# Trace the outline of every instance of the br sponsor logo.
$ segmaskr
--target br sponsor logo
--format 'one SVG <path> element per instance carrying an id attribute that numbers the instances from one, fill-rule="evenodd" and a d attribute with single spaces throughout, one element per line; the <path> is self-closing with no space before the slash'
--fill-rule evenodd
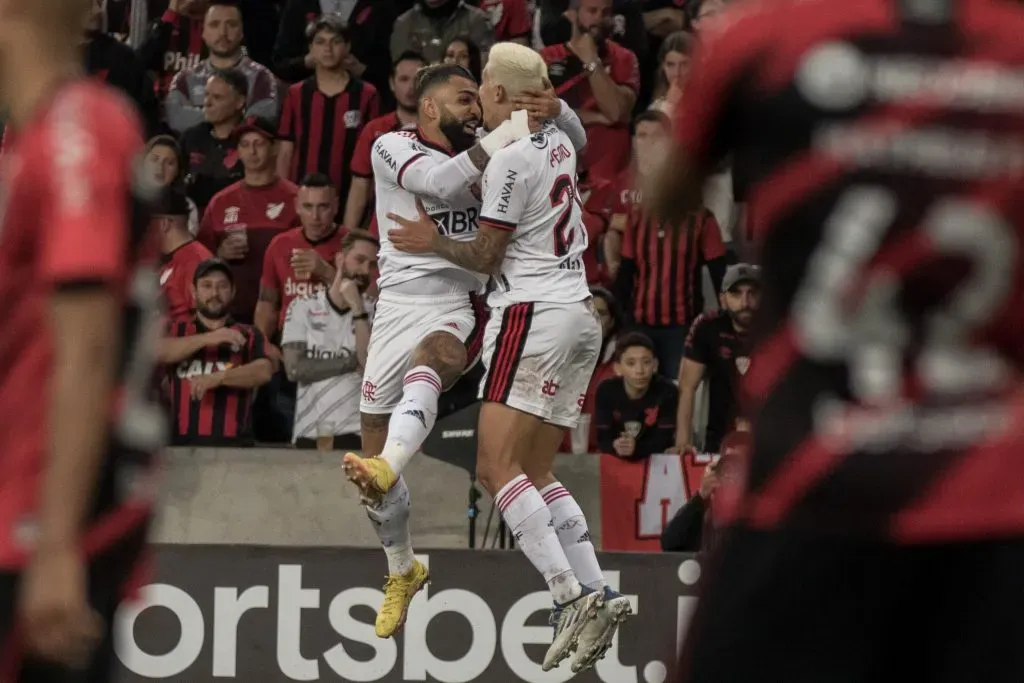
<path id="1" fill-rule="evenodd" d="M 116 618 L 116 653 L 125 670 L 122 681 L 185 680 L 196 683 L 225 679 L 295 681 L 338 680 L 382 682 L 421 681 L 452 683 L 492 680 L 504 683 L 562 683 L 573 677 L 567 665 L 545 674 L 538 663 L 553 634 L 546 622 L 551 596 L 544 590 L 522 590 L 528 566 L 517 554 L 482 561 L 473 551 L 437 551 L 436 574 L 450 587 L 438 590 L 430 584 L 413 599 L 405 628 L 398 639 L 379 640 L 373 632 L 372 618 L 384 595 L 366 581 L 327 580 L 338 573 L 322 555 L 311 552 L 303 561 L 282 563 L 254 560 L 260 579 L 235 578 L 250 571 L 250 562 L 240 561 L 238 572 L 225 571 L 199 585 L 190 580 L 154 583 L 144 587 L 137 602 L 123 605 Z M 689 558 L 651 557 L 654 568 L 605 571 L 610 586 L 626 594 L 636 614 L 594 670 L 576 677 L 580 683 L 666 683 L 668 659 L 674 658 L 696 603 L 694 586 L 700 577 L 700 564 Z M 358 550 L 353 558 L 369 570 L 380 558 Z M 212 567 L 195 567 L 197 556 L 192 557 L 192 574 L 207 573 Z M 657 582 L 643 578 L 656 567 Z M 432 556 L 418 556 L 428 566 Z M 333 554 L 334 563 L 346 560 Z"/>
<path id="2" fill-rule="evenodd" d="M 463 211 L 456 210 L 446 211 L 437 211 L 429 214 L 436 224 L 439 234 L 446 236 L 458 235 L 475 233 L 478 229 L 479 211 L 472 206 Z"/>

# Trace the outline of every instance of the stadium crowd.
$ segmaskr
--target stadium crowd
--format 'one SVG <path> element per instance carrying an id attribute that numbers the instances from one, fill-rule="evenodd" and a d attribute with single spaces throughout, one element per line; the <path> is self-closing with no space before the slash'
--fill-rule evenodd
<path id="1" fill-rule="evenodd" d="M 149 135 L 144 169 L 163 190 L 156 213 L 164 261 L 160 277 L 173 323 L 159 356 L 168 369 L 164 389 L 172 411 L 174 442 L 180 445 L 294 444 L 299 447 L 359 448 L 359 395 L 367 390 L 360 376 L 372 319 L 377 238 L 371 149 L 378 135 L 417 126 L 416 71 L 441 61 L 460 64 L 478 79 L 494 42 L 513 41 L 532 46 L 544 57 L 554 93 L 574 108 L 588 132 L 578 182 L 590 246 L 584 260 L 604 335 L 603 352 L 585 401 L 583 422 L 563 448 L 637 461 L 657 452 L 717 451 L 737 419 L 736 381 L 750 366 L 746 329 L 759 299 L 759 270 L 742 262 L 743 180 L 725 167 L 706 184 L 704 207 L 681 224 L 661 221 L 642 206 L 642 189 L 658 168 L 690 68 L 690 50 L 705 21 L 723 9 L 726 0 L 97 0 L 86 41 L 87 71 L 121 89 L 137 104 Z M 317 301 L 353 312 L 351 329 L 333 330 L 317 324 Z M 707 418 L 700 416 L 698 386 L 708 385 Z M 710 494 L 710 485 L 699 488 L 697 500 Z"/>

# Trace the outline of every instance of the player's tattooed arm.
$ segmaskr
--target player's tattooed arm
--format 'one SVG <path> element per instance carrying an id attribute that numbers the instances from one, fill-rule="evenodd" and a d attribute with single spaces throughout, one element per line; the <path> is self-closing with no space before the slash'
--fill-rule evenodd
<path id="1" fill-rule="evenodd" d="M 439 234 L 436 223 L 426 212 L 422 203 L 417 199 L 418 216 L 414 219 L 408 219 L 393 213 L 387 214 L 387 218 L 395 222 L 399 227 L 388 231 L 388 236 L 392 244 L 397 250 L 408 253 L 434 253 L 463 268 L 489 275 L 496 274 L 502 263 L 513 231 L 481 223 L 474 241 L 457 241 Z"/>
<path id="2" fill-rule="evenodd" d="M 482 146 L 478 142 L 466 152 L 468 158 L 479 171 L 484 171 L 490 160 L 490 156 Z"/>
<path id="3" fill-rule="evenodd" d="M 307 344 L 301 342 L 285 343 L 282 347 L 284 365 L 287 377 L 292 381 L 302 384 L 306 384 L 354 372 L 361 368 L 356 354 L 347 351 L 335 358 L 312 358 L 307 356 Z"/>
<path id="4" fill-rule="evenodd" d="M 435 253 L 449 261 L 464 268 L 488 275 L 497 274 L 503 262 L 512 231 L 481 225 L 475 239 L 471 241 L 457 241 L 439 234 L 435 232 L 432 246 Z"/>

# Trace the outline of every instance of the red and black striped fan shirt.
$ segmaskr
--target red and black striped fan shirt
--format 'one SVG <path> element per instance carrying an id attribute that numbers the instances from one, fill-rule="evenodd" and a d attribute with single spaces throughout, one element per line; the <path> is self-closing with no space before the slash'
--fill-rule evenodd
<path id="1" fill-rule="evenodd" d="M 328 96 L 320 91 L 315 76 L 290 86 L 282 111 L 279 134 L 281 138 L 295 144 L 289 178 L 298 183 L 307 174 L 317 172 L 328 175 L 338 188 L 342 206 L 347 198 L 351 177 L 351 163 L 359 135 L 368 121 L 377 117 L 379 112 L 379 96 L 373 85 L 352 77 L 347 88 L 336 95 Z"/>
<path id="2" fill-rule="evenodd" d="M 682 223 L 674 226 L 658 220 L 640 207 L 631 207 L 622 244 L 622 263 L 617 279 L 617 289 L 623 306 L 631 311 L 635 323 L 652 326 L 688 326 L 704 309 L 703 286 L 703 266 L 709 265 L 716 286 L 720 283 L 725 264 L 725 249 L 719 225 L 713 214 L 705 208 L 693 213 Z"/>
<path id="3" fill-rule="evenodd" d="M 229 320 L 226 325 L 243 333 L 247 343 L 236 351 L 226 344 L 201 349 L 189 358 L 167 368 L 170 390 L 170 401 L 173 444 L 196 446 L 244 446 L 253 444 L 251 410 L 256 390 L 221 386 L 207 391 L 200 400 L 192 400 L 189 383 L 190 378 L 237 368 L 267 357 L 265 336 L 255 327 Z M 171 323 L 168 336 L 180 338 L 211 332 L 198 318 Z"/>

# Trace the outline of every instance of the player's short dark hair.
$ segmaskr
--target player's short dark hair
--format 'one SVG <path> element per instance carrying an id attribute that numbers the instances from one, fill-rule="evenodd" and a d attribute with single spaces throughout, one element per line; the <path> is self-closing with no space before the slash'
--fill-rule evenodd
<path id="1" fill-rule="evenodd" d="M 156 216 L 178 217 L 186 220 L 190 212 L 186 195 L 183 189 L 172 185 L 163 189 L 158 196 L 153 202 L 151 208 L 151 215 Z"/>
<path id="2" fill-rule="evenodd" d="M 318 172 L 314 172 L 306 175 L 302 178 L 299 184 L 300 187 L 313 188 L 331 188 L 332 190 L 336 190 L 335 186 L 331 179 L 325 174 Z"/>
<path id="3" fill-rule="evenodd" d="M 396 75 L 398 66 L 403 62 L 408 61 L 413 61 L 419 63 L 423 67 L 427 66 L 429 63 L 427 59 L 420 53 L 412 50 L 406 50 L 399 55 L 392 63 L 390 71 L 390 77 L 394 77 Z"/>
<path id="4" fill-rule="evenodd" d="M 306 37 L 308 42 L 312 43 L 318 33 L 324 31 L 335 34 L 347 43 L 351 43 L 351 32 L 348 26 L 338 14 L 328 13 L 322 15 L 308 24 L 306 28 Z"/>
<path id="5" fill-rule="evenodd" d="M 211 78 L 216 78 L 223 81 L 243 97 L 247 98 L 249 87 L 248 80 L 244 72 L 236 68 L 230 68 L 226 69 L 215 69 L 211 75 Z"/>
<path id="6" fill-rule="evenodd" d="M 415 96 L 418 102 L 434 88 L 440 85 L 448 83 L 451 79 L 457 77 L 466 79 L 476 83 L 475 79 L 469 71 L 457 64 L 438 64 L 424 67 L 417 72 L 415 88 Z"/>
<path id="7" fill-rule="evenodd" d="M 642 112 L 635 117 L 632 123 L 632 131 L 634 134 L 641 123 L 655 123 L 659 124 L 667 130 L 671 130 L 671 120 L 664 112 L 649 109 Z"/>
<path id="8" fill-rule="evenodd" d="M 629 332 L 622 335 L 617 339 L 615 353 L 615 360 L 620 362 L 624 353 L 629 349 L 638 347 L 646 349 L 653 355 L 655 355 L 655 348 L 653 342 L 647 335 L 637 332 Z"/>
<path id="9" fill-rule="evenodd" d="M 368 231 L 360 229 L 350 229 L 345 235 L 342 240 L 342 250 L 347 251 L 355 244 L 360 241 L 368 242 L 372 244 L 378 249 L 380 248 L 380 243 L 378 238 Z"/>

